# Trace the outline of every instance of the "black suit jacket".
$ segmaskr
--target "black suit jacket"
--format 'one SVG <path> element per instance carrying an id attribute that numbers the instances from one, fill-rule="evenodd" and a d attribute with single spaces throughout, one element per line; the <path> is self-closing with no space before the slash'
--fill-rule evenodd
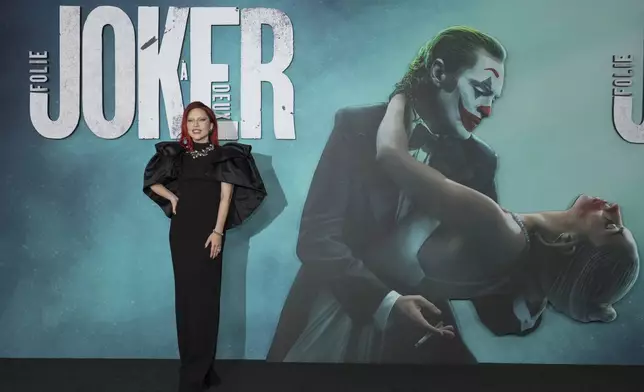
<path id="1" fill-rule="evenodd" d="M 400 191 L 379 167 L 376 161 L 376 134 L 387 107 L 386 103 L 371 106 L 341 109 L 336 113 L 334 126 L 316 169 L 303 210 L 297 248 L 297 254 L 302 264 L 285 303 L 267 360 L 282 360 L 305 326 L 313 300 L 320 289 L 329 289 L 356 324 L 369 321 L 386 294 L 393 289 L 403 294 L 419 294 L 412 288 L 396 286 L 396 282 L 388 282 L 386 276 L 376 276 L 369 268 L 369 260 L 362 257 L 366 250 L 389 232 L 395 223 Z M 495 177 L 497 158 L 492 149 L 477 138 L 450 144 L 443 149 L 431 163 L 450 178 L 496 199 Z"/>

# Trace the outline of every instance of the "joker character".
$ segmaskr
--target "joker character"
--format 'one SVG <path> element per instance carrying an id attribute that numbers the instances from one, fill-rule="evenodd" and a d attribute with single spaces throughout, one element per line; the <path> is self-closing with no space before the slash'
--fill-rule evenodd
<path id="1" fill-rule="evenodd" d="M 302 263 L 285 303 L 267 359 L 273 361 L 318 362 L 374 362 L 471 363 L 476 361 L 455 330 L 455 319 L 447 300 L 432 297 L 423 284 L 412 284 L 379 270 L 368 255 L 373 246 L 385 240 L 409 211 L 410 203 L 377 164 L 376 135 L 387 108 L 387 102 L 364 107 L 340 109 L 336 114 L 334 126 L 315 172 L 302 215 L 297 248 L 297 254 Z M 422 47 L 391 95 L 404 94 L 410 103 L 406 108 L 409 120 L 405 125 L 409 138 L 409 151 L 414 158 L 435 168 L 451 179 L 497 200 L 495 178 L 497 158 L 493 150 L 473 134 L 480 122 L 490 115 L 494 99 L 501 94 L 504 80 L 506 51 L 496 39 L 472 28 L 452 27 L 439 33 Z M 425 335 L 433 334 L 431 341 L 419 346 L 400 342 L 401 333 L 417 341 Z M 436 222 L 433 237 L 449 239 L 450 228 Z M 512 312 L 511 303 L 496 302 L 500 305 L 494 311 L 498 314 Z"/>
<path id="2" fill-rule="evenodd" d="M 432 298 L 469 299 L 494 295 L 513 299 L 515 317 L 528 321 L 541 313 L 548 302 L 557 311 L 581 323 L 614 321 L 618 315 L 614 306 L 631 290 L 639 275 L 639 251 L 633 235 L 625 225 L 619 205 L 596 197 L 581 195 L 565 210 L 517 214 L 501 208 L 497 203 L 481 193 L 450 180 L 435 169 L 410 157 L 404 119 L 407 102 L 403 93 L 392 98 L 378 131 L 377 148 L 378 163 L 413 201 L 411 210 L 387 237 L 373 246 L 367 256 L 372 270 L 413 287 L 418 287 Z M 436 241 L 432 235 L 432 219 L 439 219 L 442 225 L 450 224 L 453 234 L 449 241 Z M 401 334 L 394 347 L 404 347 L 405 334 Z"/>

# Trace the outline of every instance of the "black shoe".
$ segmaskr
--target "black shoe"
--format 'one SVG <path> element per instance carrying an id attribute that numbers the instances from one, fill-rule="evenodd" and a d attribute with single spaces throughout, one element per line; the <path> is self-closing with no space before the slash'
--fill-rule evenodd
<path id="1" fill-rule="evenodd" d="M 217 373 L 214 369 L 211 369 L 206 376 L 204 383 L 204 386 L 207 388 L 215 387 L 220 385 L 222 381 L 221 380 L 221 379 Z"/>

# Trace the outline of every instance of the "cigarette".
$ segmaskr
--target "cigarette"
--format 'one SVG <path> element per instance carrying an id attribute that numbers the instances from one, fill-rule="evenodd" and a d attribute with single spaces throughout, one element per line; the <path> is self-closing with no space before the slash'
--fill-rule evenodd
<path id="1" fill-rule="evenodd" d="M 431 331 L 427 333 L 414 345 L 414 348 L 418 348 L 419 347 L 427 341 L 434 333 L 435 332 Z M 440 328 L 444 325 L 442 321 L 441 321 L 435 325 L 435 327 Z"/>

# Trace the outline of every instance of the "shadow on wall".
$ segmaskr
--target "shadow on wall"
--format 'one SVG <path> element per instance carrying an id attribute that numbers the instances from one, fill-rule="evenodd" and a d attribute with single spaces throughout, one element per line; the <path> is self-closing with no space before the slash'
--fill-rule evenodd
<path id="1" fill-rule="evenodd" d="M 246 299 L 247 295 L 246 280 L 251 237 L 259 233 L 272 223 L 275 218 L 280 215 L 287 205 L 286 197 L 272 165 L 272 156 L 252 153 L 265 185 L 268 196 L 249 221 L 232 230 L 227 234 L 222 281 L 221 318 L 219 330 L 217 358 L 237 359 L 244 358 L 246 350 Z"/>

